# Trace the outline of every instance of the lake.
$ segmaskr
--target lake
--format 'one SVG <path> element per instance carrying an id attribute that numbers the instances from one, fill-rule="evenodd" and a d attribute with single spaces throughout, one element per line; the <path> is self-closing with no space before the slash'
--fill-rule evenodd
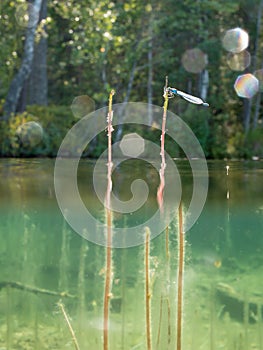
<path id="1" fill-rule="evenodd" d="M 58 204 L 54 187 L 54 173 L 55 159 L 1 159 L 0 201 L 0 349 L 77 349 L 65 318 L 70 322 L 80 349 L 103 349 L 104 289 L 106 270 L 105 262 L 106 248 L 96 243 L 103 231 L 105 219 L 104 203 L 97 197 L 98 190 L 94 189 L 93 171 L 96 162 L 92 160 L 81 160 L 78 169 L 78 186 L 81 199 L 95 219 L 95 226 L 90 225 L 82 235 L 74 231 L 64 218 Z M 208 161 L 209 184 L 207 197 L 201 214 L 185 234 L 184 280 L 183 289 L 183 332 L 182 349 L 201 350 L 235 349 L 240 350 L 254 349 L 263 350 L 263 161 Z M 112 247 L 112 262 L 109 322 L 109 339 L 110 349 L 147 349 L 147 330 L 145 293 L 146 287 L 146 262 L 148 258 L 150 322 L 152 349 L 161 350 L 174 349 L 176 344 L 177 304 L 178 234 L 178 207 L 174 206 L 172 218 L 165 229 L 148 242 L 148 254 L 144 242 L 131 240 L 124 248 Z M 129 228 L 140 227 L 158 211 L 156 196 L 159 183 L 158 167 L 143 161 L 130 159 L 115 167 L 112 175 L 114 196 L 122 202 L 132 199 L 131 183 L 138 178 L 143 179 L 148 185 L 149 191 L 146 202 L 133 212 L 113 213 L 114 228 L 129 232 Z M 187 224 L 188 217 L 187 213 L 193 190 L 193 176 L 188 161 L 179 159 L 175 161 L 182 187 L 183 218 Z M 167 170 L 166 192 L 167 198 L 172 201 L 177 192 L 173 179 Z M 105 185 L 106 166 L 103 162 L 96 171 L 98 186 Z M 72 207 L 68 213 L 69 219 L 75 205 L 66 185 L 62 182 L 65 198 Z M 82 217 L 76 217 L 77 222 L 81 222 Z M 125 237 L 130 238 L 130 232 Z"/>

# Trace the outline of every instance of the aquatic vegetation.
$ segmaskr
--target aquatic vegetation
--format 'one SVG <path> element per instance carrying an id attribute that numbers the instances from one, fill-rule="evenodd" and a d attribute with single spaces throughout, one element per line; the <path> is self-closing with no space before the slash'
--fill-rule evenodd
<path id="1" fill-rule="evenodd" d="M 108 153 L 108 160 L 107 167 L 108 171 L 107 176 L 107 188 L 105 201 L 106 221 L 107 228 L 106 237 L 106 255 L 105 276 L 104 299 L 104 318 L 103 341 L 103 349 L 108 350 L 109 346 L 109 304 L 111 296 L 111 287 L 113 274 L 112 269 L 112 227 L 113 219 L 112 221 L 111 201 L 112 181 L 111 177 L 112 173 L 112 142 L 112 133 L 113 129 L 112 124 L 113 113 L 112 108 L 112 99 L 114 94 L 114 90 L 111 90 L 109 97 L 109 106 L 107 120 Z"/>

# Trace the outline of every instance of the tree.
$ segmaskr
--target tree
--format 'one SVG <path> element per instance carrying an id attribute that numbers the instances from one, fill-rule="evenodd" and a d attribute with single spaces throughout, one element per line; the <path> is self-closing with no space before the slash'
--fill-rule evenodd
<path id="1" fill-rule="evenodd" d="M 35 42 L 35 47 L 34 60 L 33 58 L 31 73 L 29 77 L 28 90 L 28 104 L 47 105 L 48 84 L 47 77 L 47 36 L 45 32 L 45 24 L 47 17 L 47 0 L 42 0 L 42 4 L 39 21 L 40 25 L 41 32 L 39 34 L 38 38 Z"/>
<path id="2" fill-rule="evenodd" d="M 4 106 L 4 110 L 3 119 L 8 120 L 11 114 L 15 112 L 17 107 L 20 95 L 26 81 L 29 76 L 32 69 L 32 65 L 34 57 L 34 45 L 36 29 L 38 24 L 38 20 L 39 16 L 42 3 L 42 0 L 35 0 L 34 4 L 31 11 L 28 11 L 28 23 L 30 23 L 27 29 L 24 47 L 24 52 L 22 60 L 21 65 L 18 71 L 15 75 L 12 81 L 8 91 Z"/>

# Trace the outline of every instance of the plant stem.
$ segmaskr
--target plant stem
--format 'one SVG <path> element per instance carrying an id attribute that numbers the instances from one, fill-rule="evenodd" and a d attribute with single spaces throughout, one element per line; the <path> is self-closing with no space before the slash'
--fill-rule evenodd
<path id="1" fill-rule="evenodd" d="M 145 229 L 145 296 L 146 316 L 146 332 L 147 346 L 147 350 L 151 350 L 152 349 L 151 338 L 151 305 L 150 300 L 151 296 L 150 291 L 150 279 L 149 274 L 150 270 L 149 265 L 150 243 L 150 230 L 147 226 Z"/>
<path id="2" fill-rule="evenodd" d="M 72 338 L 74 345 L 76 350 L 80 350 L 75 333 L 72 327 L 68 316 L 65 310 L 64 306 L 60 300 L 58 303 L 58 305 L 62 312 L 64 318 L 66 322 Z"/>
<path id="3" fill-rule="evenodd" d="M 166 75 L 163 98 L 164 97 L 163 113 L 162 122 L 161 145 L 161 153 L 160 151 L 161 159 L 161 166 L 159 172 L 160 179 L 160 183 L 157 192 L 157 200 L 161 213 L 163 213 L 163 202 L 164 198 L 163 197 L 165 185 L 165 170 L 166 166 L 165 157 L 165 137 L 166 123 L 168 104 L 168 94 L 167 90 L 168 86 L 168 78 Z M 166 266 L 167 282 L 168 284 L 169 266 L 169 259 L 170 255 L 169 250 L 169 229 L 167 225 L 165 233 L 165 240 L 166 262 Z M 164 299 L 163 295 L 161 296 L 160 309 L 159 324 L 158 329 L 157 344 L 157 348 L 159 347 L 160 341 L 161 328 L 163 308 L 163 303 Z M 165 293 L 165 297 L 167 302 L 168 314 L 168 342 L 170 342 L 170 308 L 168 292 L 166 287 Z"/>
<path id="4" fill-rule="evenodd" d="M 86 256 L 88 249 L 87 243 L 85 239 L 82 239 L 79 256 L 79 263 L 78 284 L 78 328 L 79 340 L 81 345 L 83 344 L 82 342 L 84 330 L 85 329 L 83 326 L 85 319 L 85 309 L 86 311 L 85 304 L 85 264 Z"/>
<path id="5" fill-rule="evenodd" d="M 182 336 L 182 324 L 183 302 L 183 282 L 184 260 L 184 241 L 183 220 L 183 216 L 182 205 L 180 202 L 179 208 L 179 212 L 178 221 L 179 225 L 178 230 L 178 266 L 177 287 L 177 345 L 176 349 L 181 350 Z"/>
<path id="6" fill-rule="evenodd" d="M 257 311 L 258 323 L 259 339 L 259 349 L 262 350 L 263 348 L 263 343 L 262 339 L 263 341 L 262 332 L 262 305 L 259 303 L 257 306 Z"/>
<path id="7" fill-rule="evenodd" d="M 170 281 L 170 258 L 169 239 L 169 228 L 167 225 L 165 232 L 165 238 L 166 258 L 166 279 L 168 286 L 167 288 L 166 286 L 166 293 L 167 313 L 167 329 L 168 345 L 170 344 L 171 340 L 171 321 L 170 302 L 170 298 L 169 300 L 170 295 L 169 291 L 170 287 L 169 285 Z"/>
<path id="8" fill-rule="evenodd" d="M 166 302 L 167 308 L 167 344 L 169 345 L 171 341 L 171 318 L 169 294 L 170 272 L 170 260 L 169 239 L 169 227 L 167 226 L 165 230 L 165 249 L 166 261 L 165 272 L 166 276 L 165 283 L 165 291 L 162 293 L 161 298 L 160 305 L 159 322 L 158 327 L 157 338 L 156 349 L 158 349 L 160 344 L 161 329 L 163 312 L 163 308 L 164 302 Z"/>
<path id="9" fill-rule="evenodd" d="M 68 257 L 69 251 L 69 237 L 68 230 L 66 225 L 66 221 L 68 214 L 68 210 L 66 209 L 65 211 L 62 229 L 62 237 L 61 252 L 59 264 L 59 290 L 67 290 L 68 286 L 68 278 L 67 280 L 68 272 L 68 267 L 69 255 Z"/>
<path id="10" fill-rule="evenodd" d="M 163 299 L 164 299 L 162 295 L 161 297 L 160 305 L 159 320 L 158 329 L 157 338 L 156 349 L 159 349 L 160 340 L 161 330 L 162 319 L 163 309 Z"/>
<path id="11" fill-rule="evenodd" d="M 7 350 L 11 350 L 12 346 L 12 312 L 11 303 L 12 305 L 11 298 L 11 289 L 9 285 L 6 290 L 6 338 Z"/>
<path id="12" fill-rule="evenodd" d="M 71 298 L 76 298 L 76 296 L 74 295 L 72 295 L 66 292 L 58 292 L 50 290 L 44 289 L 39 288 L 26 285 L 23 284 L 19 282 L 9 281 L 1 281 L 0 284 L 0 292 L 2 288 L 12 288 L 37 294 L 44 294 L 52 296 L 66 297 Z"/>
<path id="13" fill-rule="evenodd" d="M 104 317 L 103 338 L 103 348 L 104 350 L 108 350 L 109 348 L 109 338 L 108 334 L 109 328 L 109 306 L 111 294 L 110 292 L 111 290 L 111 283 L 112 263 L 112 256 L 111 245 L 112 235 L 111 224 L 112 222 L 111 213 L 109 209 L 105 209 L 107 210 L 107 237 L 106 258 L 106 274 L 105 278 L 104 299 Z"/>
<path id="14" fill-rule="evenodd" d="M 169 266 L 170 255 L 169 246 L 169 226 L 166 226 L 165 235 L 165 242 L 166 258 L 166 262 L 168 268 Z"/>
<path id="15" fill-rule="evenodd" d="M 164 175 L 166 166 L 165 157 L 165 151 L 164 147 L 165 143 L 165 137 L 166 121 L 168 105 L 168 95 L 167 91 L 168 83 L 168 77 L 166 77 L 166 81 L 164 89 L 164 96 L 163 94 L 164 100 L 163 112 L 162 123 L 161 144 L 161 153 L 160 151 L 161 159 L 161 167 L 159 172 L 160 178 L 160 184 L 157 191 L 157 199 L 160 210 L 164 209 L 163 208 L 163 195 L 165 184 L 165 180 Z"/>
<path id="16" fill-rule="evenodd" d="M 111 294 L 112 268 L 112 213 L 110 208 L 110 204 L 112 185 L 111 174 L 112 176 L 112 149 L 111 145 L 112 141 L 112 133 L 113 129 L 112 122 L 113 115 L 112 106 L 112 100 L 114 93 L 114 89 L 110 93 L 109 97 L 108 114 L 107 119 L 108 127 L 107 125 L 108 147 L 107 180 L 107 189 L 105 201 L 106 213 L 107 234 L 106 243 L 106 271 L 104 293 L 104 315 L 103 338 L 103 350 L 109 350 L 109 306 Z"/>

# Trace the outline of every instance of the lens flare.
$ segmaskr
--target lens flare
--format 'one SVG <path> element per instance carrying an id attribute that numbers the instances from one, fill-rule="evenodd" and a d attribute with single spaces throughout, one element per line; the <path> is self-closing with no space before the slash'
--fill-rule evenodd
<path id="1" fill-rule="evenodd" d="M 26 3 L 18 5 L 16 9 L 15 15 L 17 23 L 22 27 L 29 28 L 31 28 L 37 24 L 39 19 L 39 14 L 38 14 L 34 5 L 30 3 L 26 2 Z"/>
<path id="2" fill-rule="evenodd" d="M 16 134 L 19 138 L 24 146 L 33 148 L 34 147 L 40 143 L 43 137 L 43 130 L 42 126 L 38 123 L 34 121 L 30 121 L 23 124 L 18 127 L 16 131 Z"/>
<path id="3" fill-rule="evenodd" d="M 259 85 L 259 91 L 262 92 L 263 92 L 263 69 L 258 69 L 260 70 L 256 70 L 254 73 L 254 76 L 258 79 Z"/>
<path id="4" fill-rule="evenodd" d="M 207 63 L 207 55 L 198 48 L 196 48 L 192 49 L 186 50 L 182 57 L 182 64 L 186 71 L 193 73 L 199 73 L 203 71 Z"/>
<path id="5" fill-rule="evenodd" d="M 239 53 L 247 48 L 249 43 L 249 38 L 248 33 L 244 30 L 240 28 L 235 28 L 227 31 L 224 36 L 222 42 L 224 48 L 228 51 L 234 53 Z"/>
<path id="6" fill-rule="evenodd" d="M 231 53 L 228 54 L 227 59 L 228 66 L 234 71 L 242 71 L 244 70 L 250 65 L 251 61 L 251 56 L 249 52 L 245 50 L 240 53 L 237 54 Z"/>
<path id="7" fill-rule="evenodd" d="M 77 96 L 73 101 L 71 105 L 71 109 L 73 114 L 74 114 L 75 118 L 80 119 L 87 115 L 95 110 L 95 103 L 93 99 L 86 95 L 80 95 L 82 96 Z"/>
<path id="8" fill-rule="evenodd" d="M 244 98 L 251 98 L 258 92 L 259 88 L 259 82 L 257 78 L 253 75 L 249 73 L 247 74 L 239 75 L 236 80 L 234 86 L 234 88 L 238 96 Z"/>
<path id="9" fill-rule="evenodd" d="M 120 143 L 120 148 L 123 154 L 130 157 L 138 157 L 142 152 L 143 154 L 145 146 L 145 142 L 144 140 L 141 136 L 136 133 L 131 133 L 126 135 L 122 138 L 122 139 Z"/>

